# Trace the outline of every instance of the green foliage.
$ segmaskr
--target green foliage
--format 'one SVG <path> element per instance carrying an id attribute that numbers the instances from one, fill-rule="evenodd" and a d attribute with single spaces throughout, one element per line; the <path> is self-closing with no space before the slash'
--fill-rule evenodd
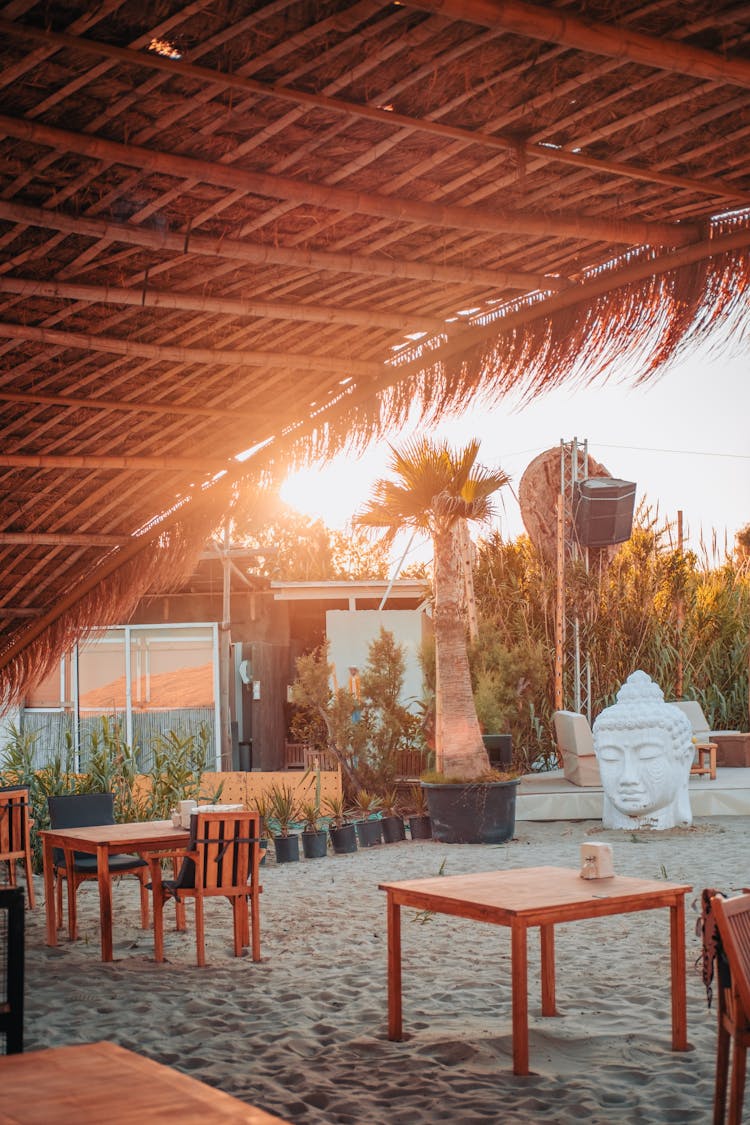
<path id="1" fill-rule="evenodd" d="M 295 737 L 315 747 L 331 751 L 341 764 L 345 788 L 350 797 L 362 788 L 379 793 L 394 785 L 397 774 L 397 761 L 400 750 L 425 750 L 423 725 L 420 716 L 412 713 L 398 701 L 404 678 L 405 661 L 403 650 L 388 630 L 381 629 L 379 635 L 369 645 L 367 662 L 360 675 L 360 699 L 356 699 L 346 688 L 331 688 L 332 667 L 328 662 L 326 645 L 298 659 L 296 679 L 292 687 L 292 700 L 298 709 L 290 726 Z"/>
<path id="2" fill-rule="evenodd" d="M 351 812 L 347 804 L 344 794 L 335 794 L 325 799 L 324 810 L 330 818 L 330 823 L 335 827 L 341 827 L 350 822 L 351 816 Z"/>
<path id="3" fill-rule="evenodd" d="M 257 484 L 252 490 L 240 495 L 234 513 L 232 540 L 256 551 L 251 572 L 266 578 L 281 580 L 350 580 L 388 577 L 388 552 L 384 545 L 373 543 L 363 530 L 350 527 L 341 532 L 328 529 L 322 520 L 302 514 L 281 500 L 273 486 L 259 488 Z"/>
<path id="4" fill-rule="evenodd" d="M 195 734 L 179 734 L 172 732 L 165 736 L 156 736 L 152 741 L 154 763 L 145 784 L 137 785 L 136 753 L 122 740 L 119 727 L 103 716 L 100 727 L 92 729 L 87 746 L 81 747 L 82 772 L 75 772 L 75 759 L 71 739 L 67 736 L 65 755 L 56 755 L 45 767 L 37 768 L 34 763 L 36 734 L 21 734 L 16 727 L 10 727 L 10 738 L 0 752 L 0 785 L 18 784 L 29 788 L 33 819 L 32 842 L 35 870 L 41 871 L 41 843 L 38 832 L 50 827 L 46 797 L 91 792 L 113 792 L 115 819 L 118 823 L 140 820 L 166 819 L 179 800 L 186 799 L 217 800 L 221 792 L 221 786 L 212 795 L 201 794 L 201 781 L 210 734 L 203 725 Z"/>
<path id="5" fill-rule="evenodd" d="M 366 820 L 372 816 L 380 810 L 382 803 L 381 799 L 375 794 L 363 788 L 356 793 L 353 803 L 353 810 L 359 819 Z"/>
<path id="6" fill-rule="evenodd" d="M 275 784 L 268 790 L 269 812 L 269 821 L 273 828 L 277 830 L 274 834 L 286 837 L 290 834 L 290 829 L 292 824 L 298 816 L 297 801 L 294 789 L 287 784 Z"/>
<path id="7" fill-rule="evenodd" d="M 590 658 L 592 714 L 611 704 L 629 673 L 641 667 L 658 683 L 667 699 L 676 697 L 682 676 L 682 696 L 700 701 L 712 729 L 748 729 L 748 623 L 750 619 L 750 574 L 740 551 L 717 567 L 700 561 L 693 552 L 675 549 L 673 530 L 645 507 L 638 510 L 631 538 L 614 552 L 595 552 L 588 572 L 582 563 L 566 568 L 566 593 L 570 615 L 574 610 L 580 625 L 581 651 Z M 544 768 L 556 762 L 551 718 L 554 707 L 554 626 L 556 575 L 525 536 L 507 544 L 495 533 L 480 543 L 474 586 L 480 618 L 480 641 L 471 654 L 478 710 L 497 721 L 504 712 L 513 738 L 514 761 L 521 769 Z M 565 667 L 565 699 L 572 699 L 572 673 Z"/>

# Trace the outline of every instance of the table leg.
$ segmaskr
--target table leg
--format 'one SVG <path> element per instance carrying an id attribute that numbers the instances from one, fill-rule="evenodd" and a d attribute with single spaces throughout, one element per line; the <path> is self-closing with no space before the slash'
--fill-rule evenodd
<path id="1" fill-rule="evenodd" d="M 528 1016 L 528 996 L 527 931 L 526 924 L 515 919 L 511 924 L 511 970 L 512 992 L 512 1032 L 513 1072 L 517 1075 L 525 1075 L 529 1073 Z"/>
<path id="2" fill-rule="evenodd" d="M 113 961 L 111 879 L 109 867 L 109 854 L 107 846 L 97 846 L 97 868 L 100 902 L 101 960 L 106 962 Z"/>
<path id="3" fill-rule="evenodd" d="M 554 924 L 542 924 L 540 928 L 541 962 L 541 983 L 542 1015 L 547 1016 L 557 1016 L 556 1002 L 555 969 Z"/>
<path id="4" fill-rule="evenodd" d="M 401 943 L 400 916 L 400 906 L 393 901 L 392 895 L 388 892 L 387 899 L 388 972 L 388 1039 L 393 1040 L 402 1040 Z"/>
<path id="5" fill-rule="evenodd" d="M 53 869 L 54 865 L 52 844 L 45 837 L 43 845 L 43 871 L 45 894 L 46 932 L 46 944 L 50 946 L 57 946 L 57 924 L 55 902 L 55 893 Z"/>
<path id="6" fill-rule="evenodd" d="M 679 893 L 670 909 L 671 979 L 672 1011 L 672 1048 L 676 1051 L 688 1050 L 687 1031 L 685 935 L 684 895 Z"/>
<path id="7" fill-rule="evenodd" d="M 70 941 L 77 940 L 77 902 L 75 878 L 73 873 L 75 860 L 73 850 L 68 846 L 64 846 L 64 850 L 66 877 L 65 881 L 68 906 L 68 937 Z M 62 918 L 59 923 L 62 927 Z"/>

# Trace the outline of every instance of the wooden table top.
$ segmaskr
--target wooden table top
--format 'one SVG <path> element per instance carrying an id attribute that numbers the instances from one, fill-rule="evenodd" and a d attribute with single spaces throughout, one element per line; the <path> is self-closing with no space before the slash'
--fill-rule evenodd
<path id="1" fill-rule="evenodd" d="M 190 830 L 174 827 L 171 820 L 136 822 L 73 828 L 46 829 L 40 832 L 41 837 L 51 839 L 55 844 L 64 840 L 73 844 L 94 845 L 106 844 L 121 847 L 136 848 L 140 845 L 163 843 L 167 846 L 181 846 L 188 842 L 190 837 Z"/>
<path id="2" fill-rule="evenodd" d="M 160 1125 L 164 1123 L 187 1125 L 231 1123 L 247 1125 L 290 1125 L 283 1120 L 177 1071 L 109 1042 L 61 1047 L 0 1057 L 0 1124 L 5 1125 L 104 1125 Z"/>
<path id="3" fill-rule="evenodd" d="M 693 889 L 690 885 L 621 876 L 592 880 L 582 879 L 578 869 L 547 866 L 534 868 L 522 868 L 452 876 L 441 876 L 380 884 L 378 888 L 393 894 L 395 900 L 407 905 L 432 906 L 442 911 L 461 913 L 473 907 L 498 920 L 536 916 L 544 912 L 559 916 L 571 911 L 595 914 L 626 910 L 629 903 L 642 910 L 645 902 L 652 899 L 655 905 L 665 905 Z"/>

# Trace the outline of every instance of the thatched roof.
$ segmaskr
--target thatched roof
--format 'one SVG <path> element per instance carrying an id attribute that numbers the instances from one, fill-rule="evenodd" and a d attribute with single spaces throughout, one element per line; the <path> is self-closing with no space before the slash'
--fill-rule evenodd
<path id="1" fill-rule="evenodd" d="M 6 695 L 41 673 L 60 645 L 90 625 L 125 616 L 145 587 L 173 580 L 219 519 L 241 474 L 370 440 L 420 401 L 428 421 L 479 391 L 493 402 L 519 381 L 529 396 L 562 379 L 587 380 L 616 358 L 644 378 L 689 339 L 730 321 L 741 326 L 748 306 L 750 59 L 747 5 L 726 0 L 585 0 L 533 6 L 516 0 L 178 0 L 39 3 L 9 0 L 0 11 L 0 406 L 3 418 L 0 513 L 0 667 Z M 233 456 L 257 444 L 263 451 L 241 464 Z"/>

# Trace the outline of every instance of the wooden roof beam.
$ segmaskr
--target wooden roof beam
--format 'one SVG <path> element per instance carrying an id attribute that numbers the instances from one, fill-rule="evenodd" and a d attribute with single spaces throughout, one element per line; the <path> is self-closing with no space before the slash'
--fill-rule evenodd
<path id="1" fill-rule="evenodd" d="M 526 290 L 564 288 L 566 280 L 541 274 L 489 269 L 457 267 L 363 255 L 272 246 L 236 239 L 215 238 L 207 235 L 174 233 L 84 216 L 74 216 L 58 211 L 26 206 L 0 198 L 0 219 L 77 235 L 117 242 L 146 249 L 183 255 L 188 254 L 256 265 L 277 265 L 299 270 L 315 270 L 412 280 L 438 285 L 485 286 Z"/>
<path id="2" fill-rule="evenodd" d="M 241 318 L 264 318 L 331 324 L 346 324 L 385 329 L 402 333 L 420 331 L 440 332 L 447 330 L 444 321 L 415 313 L 413 317 L 348 308 L 344 306 L 326 306 L 310 304 L 219 298 L 184 292 L 175 292 L 144 287 L 139 289 L 88 285 L 63 282 L 48 282 L 5 275 L 0 277 L 0 292 L 29 296 L 37 296 L 150 308 L 161 308 L 203 312 Z"/>
<path id="3" fill-rule="evenodd" d="M 547 162 L 556 162 L 647 182 L 652 182 L 719 197 L 746 200 L 748 195 L 719 180 L 678 176 L 651 168 L 593 157 L 532 142 L 519 142 L 518 138 L 469 130 L 436 121 L 416 118 L 389 110 L 284 86 L 269 84 L 239 75 L 225 74 L 181 60 L 171 60 L 149 53 L 22 24 L 0 18 L 0 33 L 28 37 L 57 49 L 75 49 L 114 59 L 132 66 L 141 66 L 194 79 L 220 89 L 237 89 L 263 97 L 273 97 L 312 109 L 317 108 L 374 121 L 389 128 L 405 128 L 471 144 L 479 144 L 494 150 L 520 152 L 529 157 L 538 157 Z"/>
<path id="4" fill-rule="evenodd" d="M 158 151 L 65 130 L 24 119 L 0 115 L 0 133 L 64 153 L 73 152 L 94 160 L 102 160 L 168 176 L 291 202 L 296 205 L 315 206 L 352 215 L 367 214 L 399 223 L 427 224 L 441 228 L 547 237 L 573 238 L 627 245 L 675 246 L 696 240 L 699 230 L 691 224 L 683 225 L 642 221 L 618 221 L 576 214 L 545 213 L 541 214 L 497 209 L 488 210 L 451 204 L 437 204 L 318 183 L 211 162 L 166 151 Z"/>
<path id="5" fill-rule="evenodd" d="M 332 357 L 295 353 L 194 348 L 153 344 L 133 340 L 82 333 L 69 332 L 23 324 L 0 322 L 0 337 L 75 349 L 151 359 L 190 365 L 242 367 L 266 367 L 328 373 L 332 372 L 347 376 L 378 376 L 383 372 L 380 364 Z"/>
<path id="6" fill-rule="evenodd" d="M 0 402 L 9 402 L 33 405 L 64 407 L 79 410 L 117 411 L 156 415 L 162 417 L 173 415 L 191 417 L 206 417 L 226 421 L 230 418 L 245 418 L 248 422 L 261 423 L 268 423 L 271 419 L 267 412 L 238 409 L 231 407 L 217 408 L 205 406 L 192 406 L 167 402 L 157 403 L 134 400 L 123 400 L 107 398 L 79 398 L 67 395 L 45 394 L 33 391 L 25 392 L 17 392 L 0 389 Z"/>
<path id="7" fill-rule="evenodd" d="M 128 542 L 129 537 L 112 535 L 79 533 L 44 533 L 28 532 L 24 533 L 0 532 L 0 545 L 59 546 L 104 547 L 118 547 Z"/>
<path id="8" fill-rule="evenodd" d="M 502 29 L 518 35 L 553 43 L 628 63 L 634 63 L 691 77 L 750 89 L 750 61 L 740 58 L 726 58 L 719 54 L 665 37 L 653 37 L 626 28 L 579 19 L 563 11 L 525 3 L 521 0 L 400 0 L 405 6 L 494 29 Z"/>
<path id="9" fill-rule="evenodd" d="M 176 457 L 155 457 L 100 455 L 45 455 L 8 454 L 0 452 L 0 467 L 43 469 L 83 470 L 119 470 L 148 472 L 195 473 L 212 476 L 221 471 L 225 471 L 231 463 L 217 461 L 212 464 Z"/>

